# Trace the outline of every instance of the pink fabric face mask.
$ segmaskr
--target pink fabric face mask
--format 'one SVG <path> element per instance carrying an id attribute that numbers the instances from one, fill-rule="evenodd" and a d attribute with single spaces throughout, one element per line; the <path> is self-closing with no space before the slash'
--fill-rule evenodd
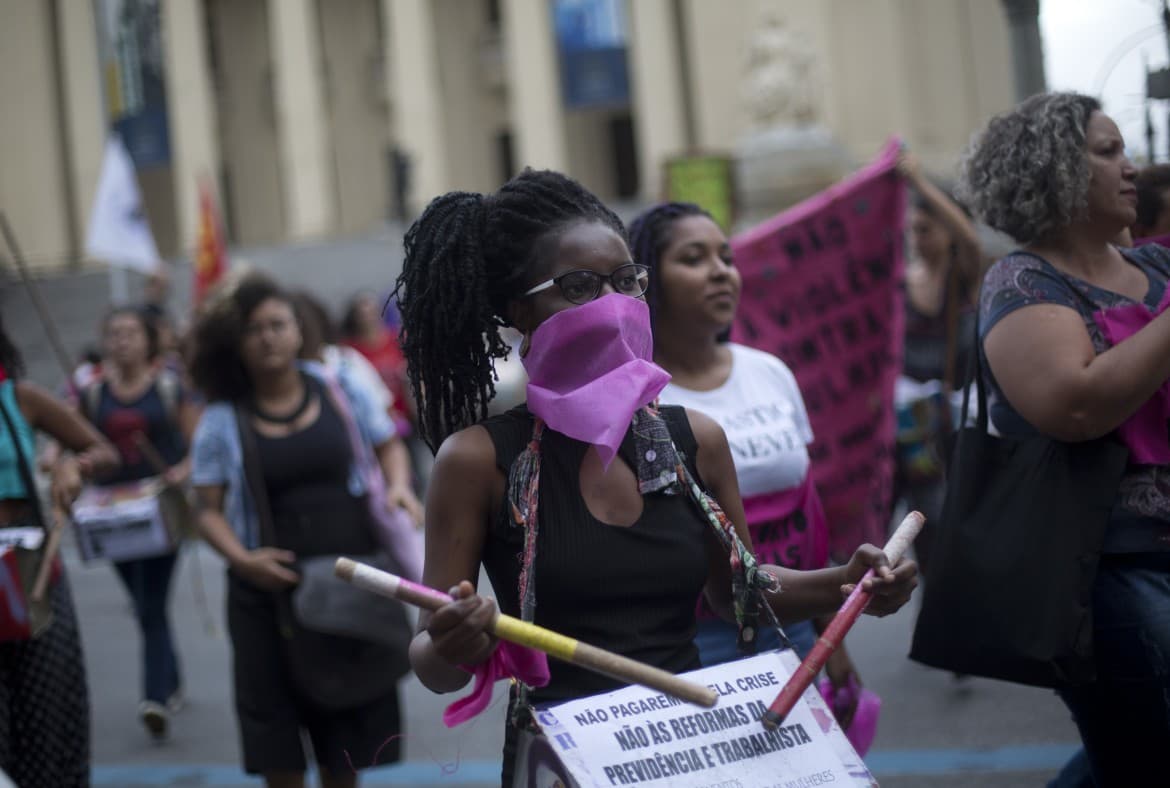
<path id="1" fill-rule="evenodd" d="M 543 322 L 531 336 L 529 353 L 521 360 L 528 374 L 527 401 L 528 409 L 555 431 L 595 446 L 606 468 L 616 453 L 636 411 L 654 400 L 670 380 L 670 374 L 652 362 L 652 338 L 648 307 L 644 301 L 614 292 L 580 306 L 558 312 Z"/>

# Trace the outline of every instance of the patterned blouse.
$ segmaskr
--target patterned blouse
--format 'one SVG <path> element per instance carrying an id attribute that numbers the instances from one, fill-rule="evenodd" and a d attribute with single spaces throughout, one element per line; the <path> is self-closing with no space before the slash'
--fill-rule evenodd
<path id="1" fill-rule="evenodd" d="M 1097 311 L 1136 303 L 1131 298 L 1099 287 L 1060 271 L 1044 259 L 1027 252 L 1017 251 L 1000 260 L 990 269 L 983 283 L 979 312 L 980 358 L 989 385 L 990 415 L 995 426 L 1003 435 L 1021 437 L 1036 434 L 1036 429 L 1023 419 L 1005 398 L 987 363 L 981 344 L 988 333 L 1004 316 L 1022 307 L 1045 303 L 1069 307 L 1080 313 L 1096 352 L 1103 353 L 1112 346 L 1092 316 Z M 1123 541 L 1126 547 L 1119 546 L 1111 531 L 1106 547 L 1107 551 L 1122 552 L 1170 549 L 1165 526 L 1170 519 L 1170 467 L 1131 464 L 1123 478 L 1114 515 L 1115 524 L 1124 523 L 1128 535 Z M 1159 246 L 1120 250 L 1126 259 L 1145 273 L 1150 282 L 1143 304 L 1153 311 L 1162 299 L 1170 276 L 1170 250 Z M 1137 532 L 1146 534 L 1135 540 Z"/>

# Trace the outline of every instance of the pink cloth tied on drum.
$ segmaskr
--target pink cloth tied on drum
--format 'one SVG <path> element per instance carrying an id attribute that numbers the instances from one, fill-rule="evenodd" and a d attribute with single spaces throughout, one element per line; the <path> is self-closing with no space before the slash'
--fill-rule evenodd
<path id="1" fill-rule="evenodd" d="M 1130 452 L 1130 461 L 1137 464 L 1154 465 L 1170 464 L 1170 381 L 1165 381 L 1155 392 L 1151 398 L 1117 429 L 1118 436 Z M 1170 285 L 1154 311 L 1139 302 L 1097 311 L 1093 316 L 1095 321 L 1110 344 L 1116 346 L 1142 329 L 1170 306 Z"/>
<path id="2" fill-rule="evenodd" d="M 460 667 L 473 675 L 475 680 L 471 693 L 450 704 L 443 713 L 443 722 L 448 727 L 454 727 L 480 714 L 490 703 L 493 686 L 497 680 L 514 678 L 532 687 L 542 687 L 548 684 L 550 677 L 546 654 L 534 649 L 505 641 L 499 641 L 491 657 L 478 665 Z"/>

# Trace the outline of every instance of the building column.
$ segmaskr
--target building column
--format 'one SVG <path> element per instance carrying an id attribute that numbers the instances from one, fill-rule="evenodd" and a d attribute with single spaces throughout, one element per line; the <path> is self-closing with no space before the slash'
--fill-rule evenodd
<path id="1" fill-rule="evenodd" d="M 322 57 L 317 20 L 317 0 L 269 0 L 268 4 L 273 62 L 278 142 L 287 234 L 291 240 L 324 236 L 333 230 L 336 212 L 336 191 L 329 152 L 327 112 L 322 74 Z"/>
<path id="2" fill-rule="evenodd" d="M 446 148 L 446 133 L 431 0 L 382 0 L 382 10 L 387 32 L 384 41 L 387 73 L 386 84 L 390 102 L 391 135 L 396 146 L 409 158 L 409 174 L 408 215 L 415 216 L 435 197 L 450 189 Z"/>
<path id="3" fill-rule="evenodd" d="M 631 24 L 628 54 L 632 76 L 634 118 L 642 198 L 648 202 L 662 199 L 662 165 L 669 157 L 685 153 L 688 147 L 686 110 L 674 0 L 637 0 L 629 4 Z"/>
<path id="4" fill-rule="evenodd" d="M 502 9 L 510 115 L 518 170 L 524 167 L 545 168 L 566 172 L 569 166 L 564 113 L 559 84 L 560 71 L 554 30 L 548 0 L 503 0 Z"/>
<path id="5" fill-rule="evenodd" d="M 1030 96 L 1047 91 L 1043 58 L 1043 49 L 1038 17 L 1040 0 L 1003 0 L 1010 28 L 1014 80 L 1017 100 L 1022 100 Z"/>
<path id="6" fill-rule="evenodd" d="M 216 111 L 209 63 L 204 8 L 205 0 L 169 0 L 161 6 L 164 48 L 167 107 L 172 169 L 180 249 L 192 251 L 197 240 L 199 221 L 199 184 L 202 179 L 210 184 L 221 211 L 223 205 L 220 180 L 220 158 Z"/>
<path id="7" fill-rule="evenodd" d="M 67 150 L 66 160 L 71 223 L 71 246 L 79 251 L 85 237 L 88 219 L 100 171 L 106 134 L 98 60 L 96 24 L 92 4 L 57 0 L 56 17 L 62 92 L 61 105 L 64 123 L 64 140 Z"/>

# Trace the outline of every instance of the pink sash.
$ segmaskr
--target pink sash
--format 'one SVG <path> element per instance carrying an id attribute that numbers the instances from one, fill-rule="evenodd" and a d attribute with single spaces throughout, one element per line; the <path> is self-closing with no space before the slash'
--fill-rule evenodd
<path id="1" fill-rule="evenodd" d="M 810 473 L 806 473 L 804 480 L 796 486 L 788 489 L 744 499 L 744 508 L 755 555 L 761 564 L 767 563 L 795 569 L 820 569 L 827 565 L 829 550 L 828 527 L 821 501 Z M 699 619 L 710 619 L 716 616 L 706 603 L 705 597 L 700 597 L 697 613 Z"/>
<path id="2" fill-rule="evenodd" d="M 1117 432 L 1122 442 L 1131 450 L 1131 462 L 1138 464 L 1155 465 L 1170 465 L 1170 382 L 1166 380 L 1149 400 L 1118 428 Z M 1098 311 L 1092 315 L 1108 341 L 1113 347 L 1137 333 L 1170 306 L 1170 285 L 1154 312 L 1142 304 L 1129 304 Z"/>

